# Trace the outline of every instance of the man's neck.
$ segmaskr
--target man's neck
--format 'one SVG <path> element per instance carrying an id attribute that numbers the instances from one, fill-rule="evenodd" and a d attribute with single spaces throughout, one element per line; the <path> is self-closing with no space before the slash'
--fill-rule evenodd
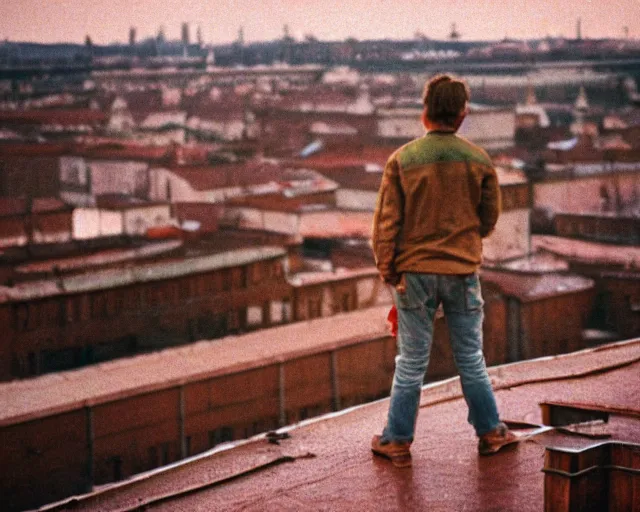
<path id="1" fill-rule="evenodd" d="M 444 126 L 440 127 L 435 127 L 427 130 L 428 133 L 439 133 L 450 134 L 454 134 L 457 130 L 451 127 L 447 127 Z"/>

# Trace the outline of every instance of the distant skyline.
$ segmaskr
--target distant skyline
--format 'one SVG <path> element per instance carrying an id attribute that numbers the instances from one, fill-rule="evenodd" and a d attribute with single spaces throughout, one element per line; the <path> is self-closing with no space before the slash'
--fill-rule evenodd
<path id="1" fill-rule="evenodd" d="M 284 24 L 288 25 L 290 35 L 299 40 L 310 34 L 321 40 L 342 40 L 352 36 L 358 39 L 409 39 L 418 31 L 432 39 L 446 39 L 454 22 L 462 40 L 497 40 L 505 38 L 530 39 L 552 36 L 576 37 L 577 19 L 581 18 L 582 38 L 624 37 L 626 26 L 630 38 L 640 39 L 640 0 L 475 0 L 441 0 L 437 2 L 425 0 L 287 0 L 139 0 L 135 2 L 128 0 L 4 0 L 0 5 L 0 40 L 52 43 L 59 42 L 83 43 L 88 34 L 96 45 L 128 41 L 130 27 L 135 27 L 138 41 L 155 36 L 162 25 L 168 39 L 180 39 L 182 22 L 189 23 L 191 40 L 195 42 L 197 27 L 201 28 L 203 42 L 217 44 L 228 43 L 237 39 L 238 31 L 242 26 L 246 42 L 267 41 L 282 37 Z"/>

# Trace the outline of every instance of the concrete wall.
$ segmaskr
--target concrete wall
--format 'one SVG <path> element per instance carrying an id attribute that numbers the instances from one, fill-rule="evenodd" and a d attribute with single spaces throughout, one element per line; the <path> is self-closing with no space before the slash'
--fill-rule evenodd
<path id="1" fill-rule="evenodd" d="M 115 236 L 123 234 L 124 230 L 122 212 L 95 208 L 76 208 L 73 212 L 73 238 L 79 240 L 111 236 Z"/>
<path id="2" fill-rule="evenodd" d="M 530 229 L 529 225 L 530 211 L 527 209 L 514 209 L 516 210 L 503 211 L 499 218 L 494 232 L 487 238 L 483 239 L 483 259 L 495 262 L 525 256 L 529 251 Z"/>
<path id="3" fill-rule="evenodd" d="M 348 209 L 369 211 L 373 212 L 375 209 L 378 192 L 343 188 L 341 188 L 336 191 L 336 204 L 338 208 Z"/>
<path id="4" fill-rule="evenodd" d="M 533 184 L 534 207 L 548 209 L 554 212 L 575 213 L 588 213 L 605 211 L 605 201 L 603 194 L 608 195 L 610 204 L 615 206 L 617 194 L 625 205 L 637 201 L 640 196 L 640 173 L 603 174 L 596 176 L 571 179 L 553 179 Z"/>

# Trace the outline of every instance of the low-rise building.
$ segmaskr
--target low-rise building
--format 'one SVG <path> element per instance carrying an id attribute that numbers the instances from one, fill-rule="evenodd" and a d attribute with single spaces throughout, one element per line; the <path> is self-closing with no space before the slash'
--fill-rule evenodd
<path id="1" fill-rule="evenodd" d="M 21 247 L 50 244 L 62 244 L 72 240 L 73 234 L 72 208 L 54 198 L 38 198 L 34 199 L 16 198 L 0 198 L 0 249 L 5 249 L 11 247 Z"/>
<path id="2" fill-rule="evenodd" d="M 105 365 L 100 371 L 84 370 L 64 379 L 41 378 L 28 388 L 20 383 L 0 386 L 2 453 L 13 469 L 2 481 L 10 510 L 16 510 L 90 490 L 98 483 L 127 478 L 135 469 L 146 472 L 126 481 L 42 507 L 42 511 L 159 507 L 163 509 L 216 510 L 312 509 L 387 510 L 461 510 L 470 506 L 479 512 L 496 510 L 529 512 L 578 510 L 633 511 L 639 502 L 633 490 L 640 439 L 637 402 L 640 343 L 637 339 L 570 354 L 490 368 L 489 373 L 503 420 L 528 440 L 490 457 L 477 457 L 477 440 L 466 421 L 467 409 L 458 377 L 424 386 L 420 398 L 420 415 L 412 448 L 413 468 L 402 472 L 370 454 L 369 439 L 383 427 L 389 403 L 386 399 L 275 430 L 281 417 L 291 422 L 305 418 L 311 410 L 338 410 L 353 404 L 353 396 L 376 396 L 391 380 L 392 346 L 382 339 L 365 341 L 378 335 L 375 329 L 348 341 L 344 337 L 354 334 L 355 316 L 342 315 L 341 323 L 326 324 L 328 333 L 321 339 L 323 330 L 309 328 L 327 320 L 299 324 L 300 329 L 285 337 L 282 329 L 272 345 L 255 338 L 256 353 L 246 352 L 240 339 L 208 361 L 206 346 L 172 352 L 170 365 L 164 356 L 141 358 L 127 365 Z M 234 375 L 224 368 L 228 357 L 239 355 L 233 349 L 238 348 L 241 359 Z M 269 430 L 247 441 L 238 439 L 262 430 Z M 380 330 L 380 322 L 367 319 L 363 323 Z M 162 463 L 167 467 L 147 471 Z"/>
<path id="3" fill-rule="evenodd" d="M 0 287 L 0 317 L 5 328 L 0 337 L 2 356 L 1 380 L 31 376 L 172 345 L 208 338 L 218 337 L 241 330 L 258 327 L 255 322 L 248 324 L 249 310 L 256 307 L 264 311 L 260 326 L 291 320 L 280 315 L 272 317 L 273 303 L 284 304 L 291 300 L 290 286 L 285 278 L 286 250 L 278 246 L 251 246 L 218 237 L 218 242 L 192 255 L 170 254 L 152 261 L 138 262 L 90 271 L 77 266 L 65 272 L 60 264 L 48 277 L 11 283 Z"/>

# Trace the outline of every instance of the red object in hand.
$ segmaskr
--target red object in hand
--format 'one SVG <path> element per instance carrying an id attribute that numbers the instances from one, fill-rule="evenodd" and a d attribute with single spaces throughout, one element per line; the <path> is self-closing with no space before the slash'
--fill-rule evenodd
<path id="1" fill-rule="evenodd" d="M 389 329 L 394 337 L 397 337 L 398 329 L 398 314 L 395 305 L 393 305 L 388 314 L 387 319 Z"/>

